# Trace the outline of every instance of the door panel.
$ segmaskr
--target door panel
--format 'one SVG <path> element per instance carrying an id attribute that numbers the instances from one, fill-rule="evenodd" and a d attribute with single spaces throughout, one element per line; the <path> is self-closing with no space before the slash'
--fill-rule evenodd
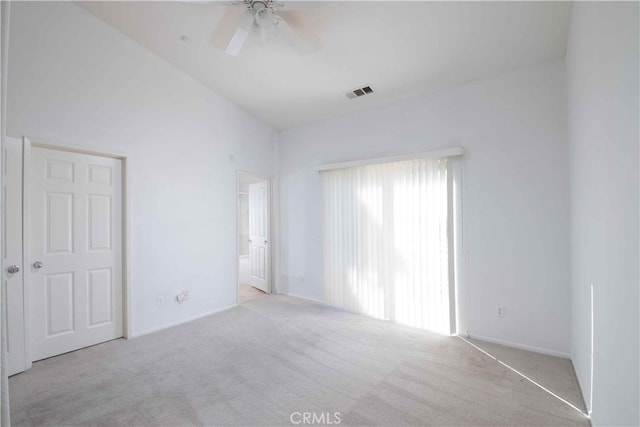
<path id="1" fill-rule="evenodd" d="M 32 359 L 37 360 L 77 349 L 122 336 L 122 263 L 121 164 L 120 160 L 34 147 L 31 154 L 30 177 L 30 290 Z M 35 266 L 36 261 L 42 263 L 42 267 Z"/>
<path id="2" fill-rule="evenodd" d="M 250 238 L 249 242 L 250 248 L 250 283 L 251 285 L 268 293 L 270 292 L 270 274 L 269 267 L 270 263 L 269 258 L 270 254 L 269 247 L 269 214 L 270 204 L 269 181 L 262 181 L 249 185 L 249 230 Z"/>
<path id="3" fill-rule="evenodd" d="M 87 223 L 89 231 L 88 250 L 111 250 L 111 225 L 113 221 L 111 217 L 111 197 L 107 195 L 93 195 L 88 198 L 89 203 Z"/>
<path id="4" fill-rule="evenodd" d="M 3 275 L 5 291 L 4 309 L 6 310 L 7 328 L 7 364 L 8 376 L 24 371 L 27 367 L 24 316 L 24 294 L 23 271 L 24 273 L 22 235 L 23 231 L 22 216 L 22 140 L 15 138 L 6 138 L 4 158 L 5 163 L 4 196 L 5 221 L 3 235 L 5 237 L 3 251 L 5 258 L 4 267 L 17 266 L 20 270 L 14 274 L 5 271 Z"/>
<path id="5" fill-rule="evenodd" d="M 113 292 L 112 286 L 111 271 L 110 267 L 102 269 L 96 269 L 88 271 L 89 278 L 88 282 L 89 302 L 89 326 L 92 327 L 111 322 L 112 320 L 112 305 L 111 296 Z"/>
<path id="6" fill-rule="evenodd" d="M 64 273 L 60 274 L 45 275 L 44 280 L 46 281 L 45 294 L 45 303 L 47 338 L 53 337 L 57 335 L 74 331 L 74 281 L 73 273 Z"/>
<path id="7" fill-rule="evenodd" d="M 45 212 L 45 228 L 47 231 L 46 238 L 47 242 L 46 246 L 47 250 L 47 254 L 61 254 L 65 253 L 69 254 L 73 253 L 73 194 L 65 193 L 46 193 Z"/>

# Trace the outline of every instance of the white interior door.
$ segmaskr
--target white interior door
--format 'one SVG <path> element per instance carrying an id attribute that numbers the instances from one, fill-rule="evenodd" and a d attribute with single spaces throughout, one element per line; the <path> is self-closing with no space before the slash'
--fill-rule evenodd
<path id="1" fill-rule="evenodd" d="M 122 293 L 122 188 L 121 160 L 34 147 L 31 153 L 29 190 L 30 194 L 30 282 L 31 352 L 34 361 L 123 336 Z"/>
<path id="2" fill-rule="evenodd" d="M 8 376 L 24 371 L 27 367 L 27 363 L 25 343 L 24 288 L 23 276 L 22 211 L 22 140 L 15 138 L 6 138 L 4 158 L 5 164 L 4 171 L 5 175 L 4 179 L 5 215 L 3 234 L 5 238 L 3 248 L 5 272 L 4 277 L 5 294 L 4 307 L 6 313 L 7 329 L 7 364 Z"/>
<path id="3" fill-rule="evenodd" d="M 270 190 L 269 181 L 266 180 L 255 183 L 249 185 L 249 244 L 250 266 L 250 285 L 269 293 L 270 291 L 270 247 L 269 243 L 270 219 Z"/>

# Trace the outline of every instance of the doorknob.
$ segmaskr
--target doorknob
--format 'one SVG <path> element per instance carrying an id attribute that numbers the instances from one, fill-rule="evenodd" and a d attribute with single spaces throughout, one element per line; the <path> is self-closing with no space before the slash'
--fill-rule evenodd
<path id="1" fill-rule="evenodd" d="M 10 274 L 15 274 L 19 272 L 20 272 L 20 267 L 16 265 L 12 265 L 7 268 L 7 272 Z"/>
<path id="2" fill-rule="evenodd" d="M 264 244 L 267 244 L 268 243 L 267 240 L 264 240 Z"/>
<path id="3" fill-rule="evenodd" d="M 252 240 L 250 239 L 249 238 L 248 243 L 252 243 Z"/>
<path id="4" fill-rule="evenodd" d="M 41 261 L 37 261 L 33 263 L 33 267 L 36 269 L 41 269 L 43 267 L 43 263 Z"/>

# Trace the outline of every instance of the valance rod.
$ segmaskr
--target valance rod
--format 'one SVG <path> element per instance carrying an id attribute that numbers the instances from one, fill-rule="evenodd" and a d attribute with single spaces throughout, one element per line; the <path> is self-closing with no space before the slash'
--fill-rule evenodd
<path id="1" fill-rule="evenodd" d="M 320 172 L 339 169 L 363 166 L 412 160 L 418 159 L 435 158 L 443 158 L 464 155 L 464 148 L 460 147 L 453 147 L 451 148 L 425 151 L 425 152 L 407 154 L 394 156 L 360 160 L 326 164 L 316 167 L 316 171 Z"/>

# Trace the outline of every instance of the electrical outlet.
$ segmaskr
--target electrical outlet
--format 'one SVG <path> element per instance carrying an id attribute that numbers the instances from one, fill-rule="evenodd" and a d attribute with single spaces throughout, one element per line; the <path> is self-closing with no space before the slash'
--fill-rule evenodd
<path id="1" fill-rule="evenodd" d="M 498 306 L 497 309 L 497 315 L 499 318 L 503 318 L 505 315 L 505 310 L 504 306 Z"/>
<path id="2" fill-rule="evenodd" d="M 162 307 L 163 305 L 163 296 L 157 296 L 157 305 L 158 307 Z"/>
<path id="3" fill-rule="evenodd" d="M 182 293 L 177 296 L 176 297 L 177 302 L 181 304 L 189 298 L 189 292 L 188 290 L 184 290 Z"/>

